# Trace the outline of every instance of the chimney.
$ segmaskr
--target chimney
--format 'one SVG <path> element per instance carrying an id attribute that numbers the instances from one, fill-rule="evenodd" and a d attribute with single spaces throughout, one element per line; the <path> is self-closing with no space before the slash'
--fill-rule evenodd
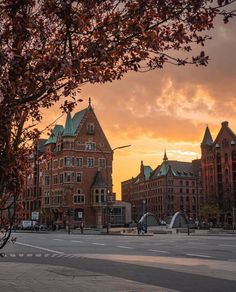
<path id="1" fill-rule="evenodd" d="M 221 123 L 222 127 L 228 127 L 228 121 L 224 121 Z"/>

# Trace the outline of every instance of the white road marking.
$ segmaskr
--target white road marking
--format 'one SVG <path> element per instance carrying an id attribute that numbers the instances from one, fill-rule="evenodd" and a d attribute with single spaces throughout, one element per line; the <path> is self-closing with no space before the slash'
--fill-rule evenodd
<path id="1" fill-rule="evenodd" d="M 203 245 L 207 243 L 194 242 L 186 242 L 189 244 L 199 245 Z"/>
<path id="2" fill-rule="evenodd" d="M 30 254 L 25 255 L 28 257 L 32 257 L 34 255 Z"/>
<path id="3" fill-rule="evenodd" d="M 105 244 L 103 243 L 91 243 L 94 245 L 105 246 Z"/>
<path id="4" fill-rule="evenodd" d="M 132 247 L 122 246 L 115 246 L 119 248 L 130 249 L 134 249 Z"/>
<path id="5" fill-rule="evenodd" d="M 71 242 L 78 243 L 82 243 L 82 241 L 75 240 L 71 240 Z"/>
<path id="6" fill-rule="evenodd" d="M 28 244 L 19 242 L 14 243 L 20 245 L 21 245 L 34 248 L 37 249 L 38 249 L 54 253 L 59 254 L 63 254 L 65 253 L 61 252 L 45 248 L 41 247 Z"/>
<path id="7" fill-rule="evenodd" d="M 52 240 L 59 241 L 65 241 L 62 239 L 54 239 Z"/>
<path id="8" fill-rule="evenodd" d="M 234 247 L 235 249 L 236 245 L 231 245 L 223 244 L 219 244 L 219 246 L 226 247 Z"/>
<path id="9" fill-rule="evenodd" d="M 16 255 L 14 254 L 10 254 L 10 257 L 16 257 Z"/>
<path id="10" fill-rule="evenodd" d="M 161 253 L 165 253 L 168 254 L 170 253 L 166 251 L 158 250 L 150 249 L 149 251 Z"/>
<path id="11" fill-rule="evenodd" d="M 187 256 L 198 257 L 211 258 L 213 257 L 211 256 L 199 254 L 186 254 Z"/>

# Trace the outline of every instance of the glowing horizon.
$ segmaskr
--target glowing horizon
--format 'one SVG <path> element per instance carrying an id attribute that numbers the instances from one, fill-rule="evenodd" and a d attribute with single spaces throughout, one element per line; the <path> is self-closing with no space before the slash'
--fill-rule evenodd
<path id="1" fill-rule="evenodd" d="M 236 28 L 232 22 L 226 25 L 222 24 L 217 26 L 213 33 L 213 40 L 209 41 L 204 49 L 211 59 L 207 67 L 193 67 L 189 66 L 181 67 L 166 65 L 164 69 L 143 74 L 129 73 L 120 81 L 99 85 L 83 85 L 80 97 L 84 100 L 73 112 L 79 111 L 88 106 L 88 98 L 92 96 L 92 105 L 96 115 L 112 148 L 124 145 L 131 144 L 131 147 L 115 151 L 113 163 L 113 185 L 118 199 L 121 195 L 120 187 L 121 181 L 127 180 L 139 173 L 141 159 L 145 165 L 149 165 L 154 169 L 161 163 L 165 149 L 170 160 L 189 161 L 200 157 L 200 146 L 207 123 L 214 139 L 221 126 L 221 122 L 227 120 L 231 129 L 236 131 L 236 60 L 235 56 L 236 48 Z M 45 112 L 42 126 L 48 124 L 60 116 L 59 106 L 55 106 L 50 111 L 50 116 Z M 57 122 L 64 123 L 65 115 Z"/>

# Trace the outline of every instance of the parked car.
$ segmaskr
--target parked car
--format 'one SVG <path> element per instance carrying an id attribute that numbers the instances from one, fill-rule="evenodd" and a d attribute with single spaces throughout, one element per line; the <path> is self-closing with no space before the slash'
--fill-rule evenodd
<path id="1" fill-rule="evenodd" d="M 36 230 L 38 229 L 38 225 L 37 221 L 29 220 L 22 220 L 21 224 L 20 229 L 25 230 Z"/>
<path id="2" fill-rule="evenodd" d="M 48 231 L 49 229 L 47 225 L 46 224 L 42 224 L 40 225 L 39 226 L 39 231 Z"/>

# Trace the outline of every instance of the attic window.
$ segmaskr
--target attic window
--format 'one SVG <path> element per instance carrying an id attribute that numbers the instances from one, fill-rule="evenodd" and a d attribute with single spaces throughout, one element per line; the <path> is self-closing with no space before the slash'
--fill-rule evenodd
<path id="1" fill-rule="evenodd" d="M 176 174 L 181 175 L 181 172 L 179 171 L 176 172 L 178 173 Z"/>
<path id="2" fill-rule="evenodd" d="M 87 134 L 92 135 L 94 135 L 94 130 L 95 126 L 94 128 L 94 123 L 88 123 L 87 126 Z"/>
<path id="3" fill-rule="evenodd" d="M 193 176 L 193 173 L 191 172 L 189 172 L 190 176 Z"/>
<path id="4" fill-rule="evenodd" d="M 187 175 L 187 172 L 183 171 L 184 175 Z"/>

